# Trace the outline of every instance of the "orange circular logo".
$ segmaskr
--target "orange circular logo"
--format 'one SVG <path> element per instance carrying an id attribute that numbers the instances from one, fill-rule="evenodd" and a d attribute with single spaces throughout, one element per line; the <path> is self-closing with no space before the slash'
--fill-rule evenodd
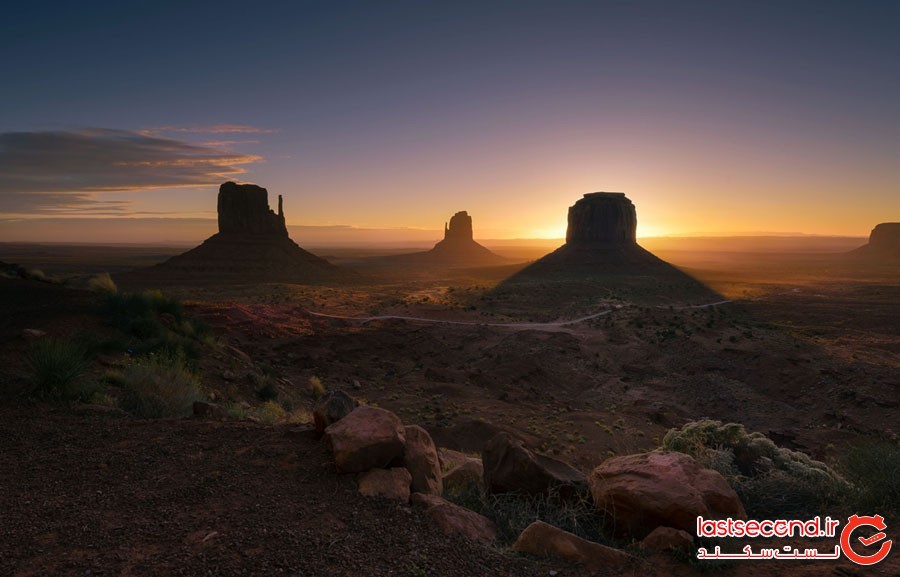
<path id="1" fill-rule="evenodd" d="M 892 540 L 883 541 L 887 537 L 884 532 L 886 525 L 883 517 L 879 515 L 871 516 L 859 516 L 854 514 L 850 517 L 841 534 L 840 543 L 843 554 L 850 560 L 859 565 L 872 565 L 880 562 L 888 555 L 892 546 Z M 882 544 L 876 553 L 869 555 L 860 555 L 851 548 L 851 536 L 854 530 L 864 526 L 874 527 L 878 532 L 870 537 L 857 537 L 860 542 L 867 547 L 883 540 Z"/>

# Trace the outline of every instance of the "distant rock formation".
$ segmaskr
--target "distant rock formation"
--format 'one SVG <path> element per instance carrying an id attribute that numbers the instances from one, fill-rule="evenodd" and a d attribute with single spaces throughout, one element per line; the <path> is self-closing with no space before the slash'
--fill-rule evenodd
<path id="1" fill-rule="evenodd" d="M 302 249 L 290 239 L 286 228 L 282 198 L 279 194 L 278 213 L 269 208 L 267 189 L 255 185 L 226 182 L 220 186 L 217 203 L 219 232 L 206 240 L 199 246 L 153 267 L 121 275 L 116 278 L 126 284 L 169 283 L 195 284 L 273 282 L 305 282 L 336 278 L 344 275 L 343 271 L 329 262 Z"/>
<path id="2" fill-rule="evenodd" d="M 900 222 L 879 223 L 871 232 L 868 244 L 856 249 L 849 254 L 869 258 L 895 260 L 900 259 Z"/>
<path id="3" fill-rule="evenodd" d="M 445 223 L 444 234 L 444 239 L 436 244 L 432 250 L 422 254 L 427 258 L 440 263 L 462 265 L 485 265 L 502 263 L 507 261 L 475 241 L 473 237 L 473 230 L 472 217 L 465 211 L 459 211 L 451 217 L 449 223 Z"/>
<path id="4" fill-rule="evenodd" d="M 472 218 L 466 211 L 458 211 L 444 225 L 444 238 L 428 251 L 369 258 L 359 262 L 359 266 L 365 269 L 385 269 L 393 267 L 408 267 L 431 272 L 456 268 L 479 267 L 508 264 L 508 260 L 494 253 L 474 240 Z"/>
<path id="5" fill-rule="evenodd" d="M 639 245 L 636 240 L 637 219 L 634 204 L 622 192 L 595 192 L 585 194 L 568 210 L 568 226 L 564 245 L 513 275 L 498 286 L 496 293 L 500 294 L 506 291 L 521 292 L 524 287 L 533 292 L 535 284 L 552 283 L 560 296 L 567 294 L 579 300 L 593 292 L 610 294 L 647 301 L 669 302 L 673 300 L 707 299 L 719 296 L 699 282 L 654 255 Z"/>
<path id="6" fill-rule="evenodd" d="M 445 223 L 444 234 L 444 239 L 439 245 L 445 243 L 464 243 L 469 241 L 473 241 L 473 233 L 472 218 L 468 215 L 467 211 L 459 211 L 451 217 L 449 223 Z"/>
<path id="7" fill-rule="evenodd" d="M 283 210 L 283 200 L 281 195 L 278 196 L 278 214 L 274 213 L 269 207 L 267 190 L 256 185 L 248 184 L 240 185 L 233 182 L 226 182 L 220 186 L 217 205 L 219 234 L 224 235 L 254 235 L 288 237 Z"/>
<path id="8" fill-rule="evenodd" d="M 622 192 L 596 192 L 586 194 L 569 209 L 566 243 L 572 245 L 609 244 L 636 245 L 636 228 L 637 224 L 636 211 L 632 202 Z"/>

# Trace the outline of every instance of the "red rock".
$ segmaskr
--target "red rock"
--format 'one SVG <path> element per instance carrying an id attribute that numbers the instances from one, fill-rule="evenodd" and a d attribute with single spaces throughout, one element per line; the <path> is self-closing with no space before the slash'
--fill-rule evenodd
<path id="1" fill-rule="evenodd" d="M 405 427 L 405 442 L 404 464 L 412 476 L 412 491 L 440 495 L 443 491 L 440 464 L 436 448 L 430 434 L 424 429 L 415 425 Z"/>
<path id="2" fill-rule="evenodd" d="M 376 468 L 383 468 L 403 455 L 405 439 L 405 431 L 400 419 L 389 411 L 371 406 L 359 406 L 342 419 L 326 428 L 325 439 L 330 445 L 334 456 L 338 473 L 357 473 Z"/>
<path id="3" fill-rule="evenodd" d="M 466 459 L 445 473 L 442 478 L 444 491 L 448 493 L 465 491 L 474 488 L 478 488 L 483 486 L 483 480 L 484 470 L 481 459 L 471 458 Z"/>
<path id="4" fill-rule="evenodd" d="M 642 540 L 641 544 L 642 548 L 663 552 L 678 550 L 689 550 L 693 548 L 693 538 L 691 534 L 685 531 L 669 527 L 660 526 L 655 529 L 646 537 Z"/>
<path id="5" fill-rule="evenodd" d="M 471 457 L 462 452 L 442 447 L 438 449 L 438 455 L 442 470 L 449 470 L 464 462 Z"/>
<path id="6" fill-rule="evenodd" d="M 535 521 L 522 532 L 513 546 L 513 550 L 519 552 L 541 557 L 547 557 L 572 561 L 586 565 L 594 570 L 622 565 L 631 561 L 632 557 L 623 551 L 583 539 L 573 534 L 541 521 Z"/>
<path id="7" fill-rule="evenodd" d="M 390 469 L 374 469 L 360 475 L 358 482 L 359 494 L 368 497 L 381 497 L 389 499 L 395 499 L 405 503 L 409 501 L 410 495 L 410 485 L 412 478 L 408 470 L 404 468 L 394 468 Z"/>
<path id="8" fill-rule="evenodd" d="M 746 513 L 736 493 L 718 472 L 700 467 L 692 457 L 680 452 L 655 452 L 610 458 L 594 469 L 589 478 L 590 489 L 597 509 L 614 516 L 617 532 L 643 537 L 661 525 L 689 531 L 695 530 L 697 516 L 713 519 L 732 517 L 745 519 Z"/>
<path id="9" fill-rule="evenodd" d="M 580 471 L 561 461 L 533 453 L 525 447 L 523 442 L 507 433 L 503 432 L 493 437 L 485 446 L 482 455 L 485 488 L 490 493 L 519 492 L 532 495 L 545 494 L 553 490 L 558 491 L 560 496 L 565 498 L 588 494 L 586 478 Z"/>
<path id="10" fill-rule="evenodd" d="M 323 395 L 315 404 L 313 410 L 314 425 L 317 433 L 322 434 L 327 427 L 345 417 L 357 407 L 358 403 L 351 397 L 342 391 L 327 391 Z"/>
<path id="11" fill-rule="evenodd" d="M 441 505 L 449 503 L 446 500 L 439 496 L 423 493 L 413 493 L 410 498 L 411 505 L 422 507 L 426 509 L 436 505 Z"/>
<path id="12" fill-rule="evenodd" d="M 475 512 L 447 501 L 435 495 L 416 493 L 411 498 L 413 505 L 424 507 L 426 515 L 430 517 L 441 530 L 448 534 L 458 534 L 472 541 L 490 545 L 496 538 L 496 527 L 489 519 Z"/>

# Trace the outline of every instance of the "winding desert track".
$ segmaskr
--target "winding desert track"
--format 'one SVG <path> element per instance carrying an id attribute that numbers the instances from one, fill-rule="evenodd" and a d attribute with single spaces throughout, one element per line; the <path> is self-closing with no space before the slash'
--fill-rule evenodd
<path id="1" fill-rule="evenodd" d="M 529 330 L 557 330 L 564 327 L 577 324 L 608 315 L 617 310 L 625 308 L 625 304 L 585 316 L 574 319 L 537 323 L 520 322 L 516 323 L 498 323 L 467 321 L 461 321 L 392 315 L 364 316 L 349 316 L 335 315 L 311 311 L 305 311 L 310 315 L 316 317 L 343 320 L 362 323 L 384 320 L 398 320 L 410 322 L 471 326 L 493 327 Z M 677 307 L 677 310 L 707 308 L 730 303 L 730 299 L 717 302 L 691 306 Z"/>

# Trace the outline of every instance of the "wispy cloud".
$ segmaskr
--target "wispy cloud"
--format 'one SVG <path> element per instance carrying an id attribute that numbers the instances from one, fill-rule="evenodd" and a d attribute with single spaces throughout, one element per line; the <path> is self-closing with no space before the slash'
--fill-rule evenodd
<path id="1" fill-rule="evenodd" d="M 94 194 L 71 193 L 19 193 L 1 192 L 0 197 L 0 214 L 36 214 L 48 216 L 63 216 L 68 215 L 91 216 L 120 216 L 128 214 L 131 203 L 127 201 L 97 199 Z"/>
<path id="2" fill-rule="evenodd" d="M 0 214 L 118 214 L 127 212 L 129 202 L 104 200 L 101 193 L 180 187 L 216 185 L 245 173 L 245 165 L 263 161 L 261 156 L 234 152 L 224 143 L 198 144 L 176 139 L 150 135 L 145 132 L 105 129 L 87 129 L 72 131 L 16 132 L 0 133 Z"/>
<path id="3" fill-rule="evenodd" d="M 201 125 L 179 126 L 170 125 L 146 129 L 140 132 L 147 134 L 174 133 L 196 133 L 219 134 L 259 134 L 274 133 L 278 131 L 274 129 L 266 129 L 248 125 L 236 124 L 216 124 L 214 125 Z"/>

